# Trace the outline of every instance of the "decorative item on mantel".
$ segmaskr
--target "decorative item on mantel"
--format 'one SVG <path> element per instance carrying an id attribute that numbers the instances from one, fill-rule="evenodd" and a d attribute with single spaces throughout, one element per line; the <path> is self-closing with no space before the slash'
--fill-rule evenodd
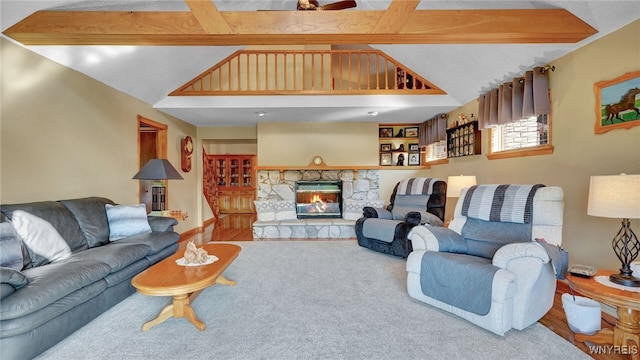
<path id="1" fill-rule="evenodd" d="M 321 156 L 317 155 L 313 157 L 312 162 L 308 165 L 311 166 L 327 166 L 327 165 L 323 160 Z"/>
<path id="2" fill-rule="evenodd" d="M 632 275 L 631 264 L 637 257 L 640 251 L 640 243 L 631 228 L 629 219 L 640 219 L 640 175 L 630 175 L 622 174 L 607 176 L 591 176 L 588 199 L 588 215 L 601 217 L 616 218 L 622 218 L 622 226 L 612 241 L 612 246 L 615 254 L 621 262 L 620 274 L 611 274 L 608 280 L 617 284 L 632 287 L 640 287 L 640 278 Z"/>

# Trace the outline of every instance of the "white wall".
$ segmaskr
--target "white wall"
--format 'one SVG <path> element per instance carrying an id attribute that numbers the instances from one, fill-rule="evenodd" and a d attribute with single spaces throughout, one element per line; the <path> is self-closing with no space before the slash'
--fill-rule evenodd
<path id="1" fill-rule="evenodd" d="M 2 38 L 2 69 L 0 156 L 1 163 L 0 186 L 0 203 L 16 203 L 93 196 L 107 197 L 118 203 L 139 203 L 138 181 L 130 179 L 139 169 L 137 115 L 168 125 L 168 160 L 180 170 L 180 139 L 187 135 L 196 137 L 196 127 L 156 110 L 151 106 L 103 84 L 80 73 L 53 62 Z M 199 179 L 196 169 L 188 173 L 181 172 L 184 180 L 169 180 L 169 203 L 171 208 L 188 212 L 191 216 L 175 228 L 179 232 L 196 227 L 199 221 L 202 203 L 196 190 Z M 194 165 L 201 162 L 201 153 L 195 152 Z"/>

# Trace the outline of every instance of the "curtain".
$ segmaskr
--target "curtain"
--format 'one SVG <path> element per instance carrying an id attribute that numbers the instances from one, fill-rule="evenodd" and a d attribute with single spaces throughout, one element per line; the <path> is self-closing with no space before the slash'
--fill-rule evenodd
<path id="1" fill-rule="evenodd" d="M 419 146 L 425 146 L 442 140 L 446 140 L 446 115 L 438 115 L 431 119 L 427 120 L 419 125 Z"/>
<path id="2" fill-rule="evenodd" d="M 543 67 L 537 67 L 530 71 L 526 71 L 523 78 L 515 78 L 510 82 L 505 83 L 480 95 L 478 99 L 479 103 L 479 115 L 478 113 L 479 128 L 483 129 L 492 127 L 501 124 L 509 123 L 533 116 L 537 116 L 543 114 L 549 114 L 551 110 L 548 85 L 548 73 Z"/>

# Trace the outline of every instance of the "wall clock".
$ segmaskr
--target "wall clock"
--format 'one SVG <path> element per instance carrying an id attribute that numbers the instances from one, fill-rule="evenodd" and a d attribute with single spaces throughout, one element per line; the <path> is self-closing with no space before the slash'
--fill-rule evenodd
<path id="1" fill-rule="evenodd" d="M 190 136 L 186 136 L 185 138 L 181 140 L 181 165 L 182 171 L 186 172 L 190 172 L 192 166 L 191 157 L 193 153 L 194 146 L 192 138 Z"/>
<path id="2" fill-rule="evenodd" d="M 321 156 L 316 155 L 312 160 L 312 163 L 309 165 L 322 166 L 326 166 L 326 165 L 323 160 Z"/>

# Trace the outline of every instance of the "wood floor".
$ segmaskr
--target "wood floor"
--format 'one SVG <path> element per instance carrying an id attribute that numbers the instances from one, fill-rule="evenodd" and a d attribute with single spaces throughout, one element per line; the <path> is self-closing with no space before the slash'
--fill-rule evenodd
<path id="1" fill-rule="evenodd" d="M 256 214 L 226 214 L 212 225 L 207 227 L 203 233 L 198 234 L 191 238 L 184 240 L 192 240 L 197 244 L 203 244 L 212 241 L 252 241 L 253 237 L 251 224 L 256 220 Z M 568 286 L 563 282 L 559 282 L 555 298 L 553 307 L 539 322 L 580 349 L 593 358 L 599 360 L 610 360 L 627 359 L 627 356 L 619 354 L 599 354 L 590 352 L 587 344 L 574 342 L 573 334 L 568 326 L 562 305 L 561 298 L 561 294 L 569 292 Z M 602 328 L 613 328 L 616 319 L 603 312 L 602 323 Z"/>

